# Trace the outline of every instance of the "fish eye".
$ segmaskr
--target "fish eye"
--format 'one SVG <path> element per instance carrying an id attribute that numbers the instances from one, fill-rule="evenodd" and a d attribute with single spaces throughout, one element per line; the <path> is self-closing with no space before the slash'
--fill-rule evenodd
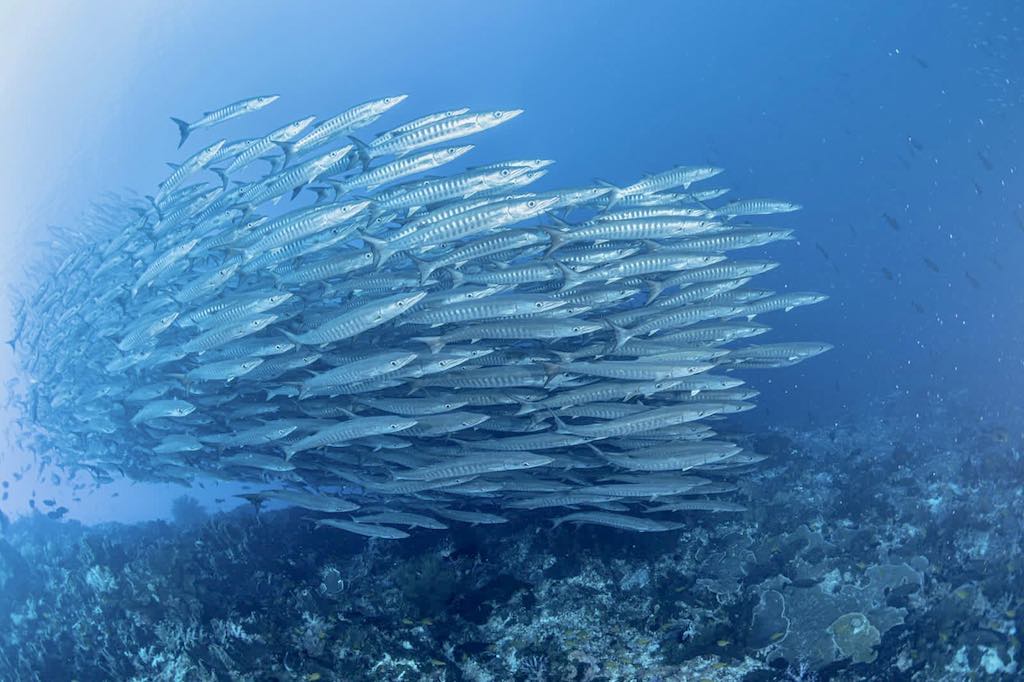
<path id="1" fill-rule="evenodd" d="M 543 303 L 539 301 L 535 303 L 535 307 L 539 308 L 543 307 Z"/>
<path id="2" fill-rule="evenodd" d="M 503 176 L 507 176 L 510 172 L 508 169 L 504 169 L 499 173 Z"/>
<path id="3" fill-rule="evenodd" d="M 494 116 L 496 117 L 494 118 L 501 118 L 503 114 L 503 112 L 498 111 L 500 112 L 495 112 Z"/>
<path id="4" fill-rule="evenodd" d="M 384 98 L 384 104 L 390 103 L 391 99 L 390 97 L 388 97 Z"/>
<path id="5" fill-rule="evenodd" d="M 536 205 L 536 201 L 535 201 L 532 200 L 527 202 L 527 206 L 532 208 L 533 207 Z"/>

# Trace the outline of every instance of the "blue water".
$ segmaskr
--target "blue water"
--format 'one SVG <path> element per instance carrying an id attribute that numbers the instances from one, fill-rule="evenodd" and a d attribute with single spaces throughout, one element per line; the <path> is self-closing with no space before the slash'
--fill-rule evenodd
<path id="1" fill-rule="evenodd" d="M 46 8 L 12 11 L 7 122 L 0 133 L 7 149 L 2 189 L 9 251 L 2 262 L 6 280 L 16 280 L 22 254 L 41 224 L 67 224 L 94 195 L 114 187 L 148 188 L 165 175 L 164 161 L 177 159 L 172 115 L 188 118 L 233 99 L 271 91 L 283 96 L 271 109 L 223 128 L 238 136 L 311 113 L 324 117 L 367 98 L 407 92 L 399 119 L 458 105 L 476 108 L 523 107 L 527 114 L 479 140 L 478 158 L 531 156 L 557 159 L 547 186 L 583 184 L 596 177 L 618 182 L 680 163 L 713 163 L 728 169 L 723 181 L 739 196 L 778 197 L 802 203 L 806 209 L 776 222 L 798 230 L 799 242 L 776 245 L 771 253 L 785 264 L 758 285 L 829 293 L 829 303 L 793 312 L 777 324 L 777 337 L 831 340 L 838 348 L 815 362 L 765 375 L 761 407 L 749 420 L 823 423 L 894 393 L 907 402 L 940 400 L 951 391 L 968 390 L 983 412 L 1022 398 L 1020 263 L 1024 257 L 1024 183 L 1018 166 L 1024 151 L 1018 123 L 1024 104 L 1017 66 L 1024 62 L 1021 7 L 1015 3 L 923 3 L 655 2 L 628 8 L 616 3 L 378 3 L 251 6 L 245 3 L 160 8 L 111 3 L 86 10 Z M 53 50 L 39 55 L 31 35 L 55 35 Z M 2 466 L 14 469 L 18 457 L 9 455 Z M 147 495 L 146 516 L 158 508 Z"/>
<path id="2" fill-rule="evenodd" d="M 719 0 L 664 2 L 366 2 L 247 3 L 230 2 L 165 4 L 121 2 L 0 8 L 0 214 L 0 284 L 18 286 L 29 255 L 51 248 L 39 239 L 43 225 L 72 225 L 89 201 L 106 190 L 148 190 L 167 175 L 165 162 L 182 160 L 170 115 L 192 120 L 211 108 L 257 94 L 280 94 L 273 107 L 190 138 L 188 151 L 223 136 L 240 138 L 313 113 L 322 119 L 368 99 L 403 93 L 409 98 L 374 129 L 447 108 L 526 109 L 515 121 L 480 135 L 467 163 L 509 158 L 556 158 L 540 189 L 583 185 L 597 178 L 619 184 L 679 164 L 712 164 L 727 169 L 713 184 L 731 187 L 735 197 L 769 197 L 801 203 L 804 210 L 757 222 L 796 229 L 797 241 L 776 243 L 762 254 L 783 264 L 754 282 L 758 288 L 827 293 L 828 302 L 772 316 L 773 333 L 756 341 L 816 340 L 834 343 L 835 350 L 794 367 L 751 374 L 759 409 L 730 420 L 740 431 L 785 433 L 805 451 L 826 452 L 827 461 L 806 464 L 814 483 L 848 490 L 884 476 L 833 457 L 891 445 L 916 430 L 922 473 L 901 462 L 904 479 L 934 486 L 917 490 L 932 511 L 943 508 L 941 486 L 968 489 L 975 473 L 993 486 L 964 508 L 1011 498 L 1021 446 L 1019 405 L 1024 397 L 1024 300 L 1020 276 L 1024 255 L 1024 4 L 1013 0 L 807 2 Z M 29 503 L 51 497 L 69 509 L 66 519 L 91 524 L 168 518 L 181 488 L 124 481 L 77 491 L 7 435 L 0 456 L 0 479 L 10 482 L 0 513 L 45 525 Z M 274 564 L 279 546 L 249 526 L 237 533 L 253 543 L 220 565 L 247 566 L 244 550 L 261 560 L 260 571 L 321 576 L 322 562 Z M 950 586 L 993 573 L 990 563 L 960 574 L 973 550 L 940 535 L 927 538 L 951 566 L 932 566 Z M 605 546 L 587 535 L 558 544 L 547 567 L 581 554 L 598 561 Z M 188 490 L 210 510 L 231 508 L 233 487 L 213 484 Z M 289 558 L 341 551 L 319 535 L 310 549 L 301 530 L 286 538 Z M 471 544 L 506 549 L 547 535 L 512 531 L 499 544 L 473 528 Z M 1007 459 L 966 456 L 964 468 L 940 469 L 957 452 L 991 447 Z M 124 541 L 137 548 L 167 539 L 163 526 L 149 526 Z M 1020 610 L 1017 595 L 994 604 L 978 621 Z M 1024 574 L 1018 557 L 997 563 L 1009 583 Z M 0 380 L 16 374 L 12 354 L 0 349 Z M 835 527 L 871 529 L 856 510 Z M 604 558 L 636 559 L 631 539 Z M 12 335 L 10 310 L 0 305 L 0 337 Z M 659 545 L 639 542 L 637 556 L 657 561 Z M 756 484 L 764 498 L 779 494 L 768 478 Z M 59 532 L 43 525 L 37 539 L 41 547 Z M 849 565 L 883 561 L 849 554 Z M 808 517 L 793 522 L 828 525 L 834 520 Z M 880 521 L 872 542 L 889 542 Z M 933 642 L 939 630 L 921 630 L 918 637 Z M 947 531 L 965 521 L 950 511 Z M 306 586 L 276 598 L 296 601 Z M 878 495 L 865 504 L 887 513 Z M 422 661 L 444 656 L 422 648 Z M 19 415 L 9 408 L 0 417 L 9 423 Z M 16 598 L 0 589 L 0 606 Z M 799 501 L 815 504 L 806 486 Z M 0 671 L 18 668 L 0 659 Z"/>

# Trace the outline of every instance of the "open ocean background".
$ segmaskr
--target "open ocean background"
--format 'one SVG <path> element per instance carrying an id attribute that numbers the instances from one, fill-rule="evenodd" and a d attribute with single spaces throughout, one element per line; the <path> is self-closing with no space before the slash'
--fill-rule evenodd
<path id="1" fill-rule="evenodd" d="M 779 197 L 804 204 L 806 210 L 777 222 L 798 230 L 799 242 L 778 244 L 773 252 L 785 266 L 760 278 L 759 286 L 828 293 L 831 301 L 785 317 L 775 338 L 823 339 L 838 347 L 813 363 L 773 372 L 759 383 L 759 409 L 744 418 L 769 423 L 827 422 L 889 395 L 911 405 L 939 401 L 953 391 L 968 391 L 980 414 L 997 420 L 1002 406 L 1024 398 L 1022 294 L 1019 275 L 1024 256 L 1024 148 L 1019 123 L 1024 107 L 1024 8 L 1018 2 L 651 2 L 625 8 L 619 3 L 305 3 L 297 7 L 243 3 L 43 3 L 2 8 L 6 36 L 0 54 L 4 163 L 0 168 L 0 207 L 6 228 L 0 272 L 13 281 L 40 225 L 68 223 L 102 190 L 151 187 L 165 175 L 164 161 L 180 160 L 171 115 L 187 117 L 253 93 L 278 92 L 273 121 L 329 114 L 359 101 L 398 92 L 409 94 L 403 116 L 455 106 L 526 109 L 526 114 L 479 141 L 479 157 L 536 156 L 557 159 L 544 186 L 576 185 L 597 177 L 617 182 L 682 163 L 720 165 L 736 196 Z M 166 508 L 165 496 L 127 493 L 121 502 L 71 510 L 71 516 L 90 520 L 152 517 Z M 227 123 L 222 132 L 239 136 L 262 129 L 268 113 Z M 23 453 L 7 452 L 0 469 L 16 469 Z M 17 515 L 27 500 L 15 492 L 5 510 Z M 5 314 L 0 334 L 9 336 L 10 318 Z M 3 367 L 12 364 L 4 346 Z"/>
<path id="2" fill-rule="evenodd" d="M 754 342 L 813 339 L 832 343 L 834 350 L 803 364 L 753 375 L 758 409 L 729 419 L 739 432 L 782 432 L 809 451 L 845 432 L 863 448 L 892 446 L 896 418 L 904 435 L 917 431 L 928 445 L 921 458 L 972 447 L 965 433 L 995 434 L 1018 466 L 1024 441 L 1024 135 L 1024 2 L 947 0 L 624 2 L 300 2 L 47 2 L 0 4 L 0 339 L 13 334 L 8 288 L 20 286 L 25 259 L 50 247 L 38 237 L 43 226 L 72 224 L 94 197 L 108 190 L 151 188 L 168 174 L 166 165 L 217 139 L 245 137 L 312 113 L 324 118 L 364 100 L 403 92 L 409 98 L 374 129 L 445 108 L 526 109 L 516 120 L 480 136 L 465 163 L 520 157 L 558 160 L 537 189 L 582 185 L 597 178 L 621 184 L 677 164 L 722 166 L 726 172 L 703 186 L 729 186 L 733 197 L 770 197 L 801 203 L 804 210 L 757 221 L 796 230 L 796 240 L 781 242 L 762 255 L 783 264 L 755 281 L 758 288 L 828 293 L 829 301 L 769 318 L 774 331 Z M 47 498 L 69 509 L 63 520 L 91 525 L 168 519 L 181 487 L 124 481 L 78 490 L 51 480 L 52 467 L 44 469 L 5 432 L 0 448 L 0 479 L 11 482 L 0 509 L 9 520 L 39 517 L 30 502 Z M 180 153 L 170 115 L 193 120 L 202 112 L 246 96 L 281 94 L 271 108 L 194 134 Z M 222 483 L 187 489 L 210 513 L 243 506 L 237 485 Z M 997 468 L 992 489 L 1019 503 L 1018 474 L 1009 469 L 1002 489 Z M 17 374 L 9 346 L 0 346 L 0 381 Z M 845 473 L 840 459 L 830 464 L 837 481 Z M 0 412 L 6 432 L 18 413 Z"/>

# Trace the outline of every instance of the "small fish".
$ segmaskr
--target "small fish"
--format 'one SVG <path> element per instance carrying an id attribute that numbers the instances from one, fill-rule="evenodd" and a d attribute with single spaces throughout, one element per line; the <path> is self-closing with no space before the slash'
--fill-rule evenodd
<path id="1" fill-rule="evenodd" d="M 915 301 L 911 301 L 911 305 L 918 313 L 923 314 L 926 312 L 924 307 Z"/>
<path id="2" fill-rule="evenodd" d="M 829 254 L 819 242 L 815 242 L 815 246 L 817 249 L 823 256 L 827 260 L 829 260 Z"/>
<path id="3" fill-rule="evenodd" d="M 928 268 L 934 272 L 937 273 L 941 272 L 940 268 L 934 261 L 927 257 L 923 257 L 923 261 Z"/>
<path id="4" fill-rule="evenodd" d="M 178 148 L 182 146 L 191 133 L 198 129 L 210 127 L 245 114 L 264 108 L 278 99 L 278 94 L 268 96 L 261 96 L 240 100 L 230 104 L 211 111 L 205 112 L 201 118 L 194 122 L 190 123 L 172 116 L 171 120 L 179 127 L 180 137 Z"/>
<path id="5" fill-rule="evenodd" d="M 967 271 L 965 271 L 965 276 L 966 278 L 973 288 L 977 289 L 981 287 L 981 285 L 979 281 Z"/>
<path id="6" fill-rule="evenodd" d="M 46 516 L 51 519 L 58 520 L 64 516 L 69 510 L 67 507 L 61 506 L 51 511 L 47 512 Z"/>
<path id="7" fill-rule="evenodd" d="M 972 180 L 973 185 L 977 196 L 982 196 L 983 194 L 983 189 L 981 185 L 975 180 Z"/>
<path id="8" fill-rule="evenodd" d="M 924 150 L 924 145 L 922 144 L 912 136 L 908 136 L 907 139 L 908 144 L 910 145 L 912 149 L 919 152 Z"/>
<path id="9" fill-rule="evenodd" d="M 912 53 L 911 57 L 921 68 L 925 69 L 929 69 L 929 64 L 925 60 L 918 56 Z"/>
<path id="10" fill-rule="evenodd" d="M 994 169 L 994 167 L 990 160 L 981 152 L 978 150 L 977 155 L 979 159 L 985 168 L 990 171 Z"/>
<path id="11" fill-rule="evenodd" d="M 881 270 L 885 278 L 890 281 L 894 281 L 894 275 L 887 267 L 882 267 Z"/>
<path id="12" fill-rule="evenodd" d="M 901 226 L 899 222 L 894 218 L 887 213 L 883 213 L 882 216 L 888 224 L 893 230 L 900 230 Z"/>

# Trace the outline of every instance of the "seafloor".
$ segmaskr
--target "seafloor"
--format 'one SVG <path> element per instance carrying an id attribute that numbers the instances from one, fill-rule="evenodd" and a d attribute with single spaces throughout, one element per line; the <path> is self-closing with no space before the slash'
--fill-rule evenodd
<path id="1" fill-rule="evenodd" d="M 403 542 L 374 541 L 314 528 L 301 511 L 255 512 L 250 508 L 211 517 L 181 512 L 178 522 L 89 528 L 38 516 L 4 524 L 0 551 L 0 680 L 345 680 L 527 681 L 994 680 L 1018 679 L 1024 592 L 1022 499 L 1024 487 L 1021 432 L 953 399 L 932 397 L 926 405 L 891 402 L 835 425 L 752 434 L 746 442 L 771 460 L 737 478 L 747 515 L 694 516 L 688 530 L 648 535 L 565 525 L 552 530 L 542 514 L 501 526 L 464 527 L 452 532 L 422 531 Z"/>

